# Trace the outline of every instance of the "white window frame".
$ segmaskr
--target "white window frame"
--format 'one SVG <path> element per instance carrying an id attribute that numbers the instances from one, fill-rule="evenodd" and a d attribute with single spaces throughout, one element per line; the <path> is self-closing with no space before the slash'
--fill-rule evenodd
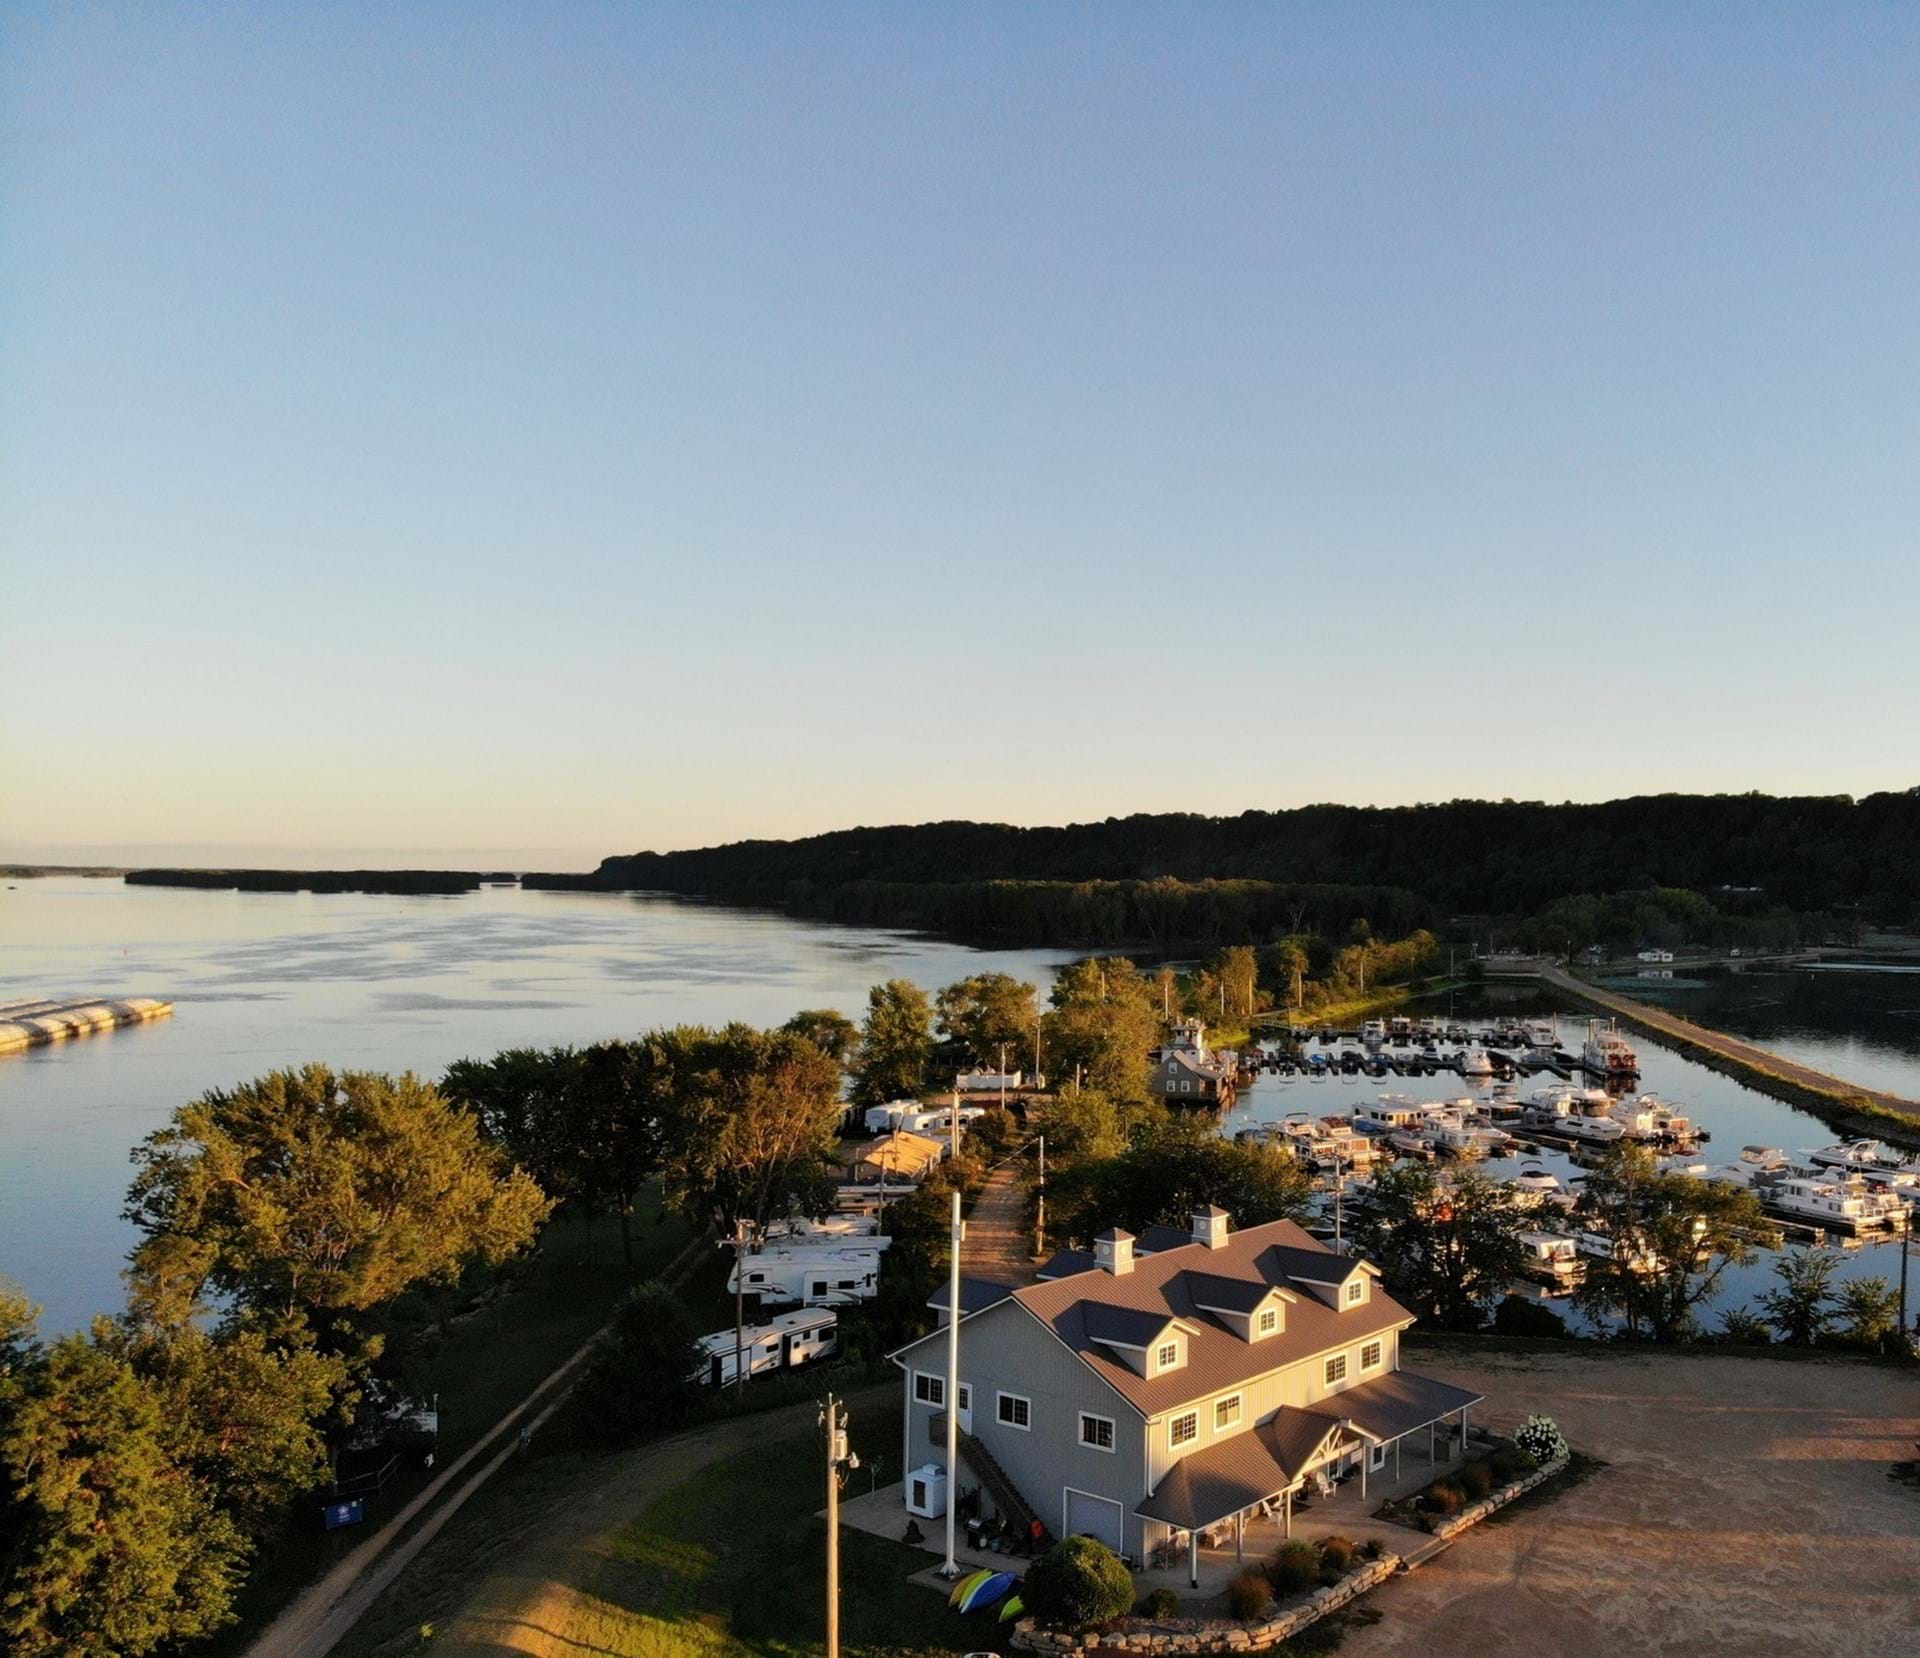
<path id="1" fill-rule="evenodd" d="M 1179 1362 L 1179 1345 L 1176 1340 L 1160 1344 L 1156 1347 L 1155 1358 L 1156 1369 L 1161 1370 L 1176 1367 Z"/>
<path id="2" fill-rule="evenodd" d="M 1365 1292 L 1365 1282 L 1363 1278 L 1357 1277 L 1347 1284 L 1345 1299 L 1346 1305 L 1359 1305 L 1363 1300 Z"/>
<path id="3" fill-rule="evenodd" d="M 916 1371 L 914 1375 L 914 1398 L 916 1403 L 927 1405 L 935 1409 L 942 1409 L 945 1405 L 945 1376 L 940 1374 Z"/>
<path id="4" fill-rule="evenodd" d="M 1214 1399 L 1213 1404 L 1213 1429 L 1216 1434 L 1238 1426 L 1244 1416 L 1244 1398 L 1240 1391 Z M 1222 1411 L 1231 1406 L 1232 1415 L 1222 1421 Z"/>
<path id="5" fill-rule="evenodd" d="M 996 1391 L 996 1422 L 1000 1425 L 1023 1431 L 1031 1431 L 1032 1407 L 1031 1397 L 1003 1391 Z M 1015 1420 L 1007 1413 L 1008 1404 L 1015 1404 L 1024 1407 L 1025 1421 Z"/>
<path id="6" fill-rule="evenodd" d="M 1081 1447 L 1110 1455 L 1117 1454 L 1117 1423 L 1115 1419 L 1082 1410 L 1078 1415 L 1078 1442 Z M 1092 1423 L 1103 1424 L 1107 1431 L 1107 1444 L 1102 1444 L 1087 1437 L 1087 1426 Z"/>
<path id="7" fill-rule="evenodd" d="M 1345 1352 L 1326 1357 L 1323 1366 L 1323 1385 L 1330 1387 L 1346 1380 L 1348 1373 L 1348 1357 Z"/>
<path id="8" fill-rule="evenodd" d="M 1177 1449 L 1197 1442 L 1198 1434 L 1198 1411 L 1190 1410 L 1170 1419 L 1168 1423 L 1168 1441 L 1170 1449 Z M 1188 1432 L 1183 1436 L 1179 1431 L 1182 1424 L 1190 1424 Z"/>
<path id="9" fill-rule="evenodd" d="M 1367 1467 L 1369 1472 L 1377 1472 L 1385 1466 L 1387 1447 L 1385 1441 L 1369 1444 L 1367 1455 Z"/>
<path id="10" fill-rule="evenodd" d="M 1263 1336 L 1278 1332 L 1278 1308 L 1269 1307 L 1260 1310 L 1257 1316 L 1256 1335 Z"/>
<path id="11" fill-rule="evenodd" d="M 1361 1346 L 1359 1370 L 1363 1373 L 1380 1368 L 1384 1358 L 1384 1350 L 1383 1341 L 1378 1337 Z M 1374 1356 L 1369 1361 L 1369 1352 Z"/>

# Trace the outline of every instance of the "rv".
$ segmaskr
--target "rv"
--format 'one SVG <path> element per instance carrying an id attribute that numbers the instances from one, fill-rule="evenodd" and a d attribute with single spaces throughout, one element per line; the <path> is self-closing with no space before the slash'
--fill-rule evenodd
<path id="1" fill-rule="evenodd" d="M 743 1256 L 729 1274 L 727 1290 L 757 1296 L 763 1306 L 796 1303 L 809 1307 L 845 1305 L 872 1298 L 877 1291 L 882 1259 L 881 1246 L 891 1241 L 883 1237 L 862 1239 L 840 1247 L 775 1246 Z"/>
<path id="2" fill-rule="evenodd" d="M 741 1332 L 729 1329 L 698 1338 L 701 1360 L 691 1377 L 717 1388 L 729 1385 L 740 1377 L 742 1361 L 747 1376 L 796 1367 L 833 1354 L 837 1349 L 837 1314 L 826 1309 L 805 1309 L 783 1314 L 762 1325 L 751 1325 Z"/>

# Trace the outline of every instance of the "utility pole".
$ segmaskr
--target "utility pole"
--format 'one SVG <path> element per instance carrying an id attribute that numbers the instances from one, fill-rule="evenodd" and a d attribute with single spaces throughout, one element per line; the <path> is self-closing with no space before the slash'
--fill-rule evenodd
<path id="1" fill-rule="evenodd" d="M 746 1226 L 743 1219 L 736 1219 L 731 1245 L 735 1256 L 734 1272 L 736 1295 L 735 1359 L 736 1365 L 735 1388 L 737 1393 L 744 1391 L 747 1368 L 744 1355 L 744 1273 L 743 1262 L 746 1238 Z"/>
<path id="2" fill-rule="evenodd" d="M 1046 1183 L 1045 1140 L 1043 1135 L 1038 1137 L 1038 1175 L 1036 1229 L 1037 1255 L 1045 1255 L 1046 1219 Z"/>
<path id="3" fill-rule="evenodd" d="M 825 1430 L 827 1503 L 826 1508 L 826 1658 L 839 1658 L 839 1495 L 843 1468 L 849 1471 L 859 1469 L 859 1458 L 850 1451 L 847 1436 L 848 1417 L 844 1405 L 829 1393 L 819 1419 Z"/>
<path id="4" fill-rule="evenodd" d="M 1034 1047 L 1033 1079 L 1032 1086 L 1036 1088 L 1040 1087 L 1041 1063 L 1042 1018 L 1036 1011 Z"/>
<path id="5" fill-rule="evenodd" d="M 1007 1103 L 1007 1079 L 1006 1058 L 1008 1044 L 1004 1041 L 998 1044 L 999 1062 L 999 1078 L 1000 1108 L 1005 1111 Z"/>
<path id="6" fill-rule="evenodd" d="M 946 1428 L 945 1560 L 941 1572 L 949 1580 L 960 1575 L 955 1552 L 955 1510 L 958 1496 L 957 1475 L 959 1391 L 959 1336 L 961 1320 L 960 1265 L 963 1230 L 960 1193 L 957 1188 L 951 1193 L 947 1366 L 945 1386 Z"/>
<path id="7" fill-rule="evenodd" d="M 1901 1256 L 1902 1260 L 1899 1301 L 1900 1355 L 1903 1359 L 1909 1356 L 1911 1349 L 1911 1338 L 1908 1320 L 1908 1258 L 1911 1244 L 1912 1220 L 1913 1211 L 1908 1207 L 1900 1231 Z"/>

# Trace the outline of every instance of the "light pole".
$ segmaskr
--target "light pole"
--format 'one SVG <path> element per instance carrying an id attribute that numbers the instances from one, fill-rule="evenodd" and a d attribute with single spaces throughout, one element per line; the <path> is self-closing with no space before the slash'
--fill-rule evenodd
<path id="1" fill-rule="evenodd" d="M 961 1319 L 960 1262 L 964 1228 L 958 1187 L 951 1193 L 947 1363 L 945 1388 L 946 1426 L 945 1461 L 946 1472 L 945 1553 L 942 1575 L 951 1580 L 959 1575 L 955 1552 L 955 1510 L 958 1496 L 957 1475 L 959 1390 L 959 1332 Z"/>
<path id="2" fill-rule="evenodd" d="M 860 1467 L 859 1459 L 849 1448 L 847 1433 L 848 1417 L 845 1406 L 829 1393 L 819 1419 L 824 1429 L 826 1453 L 827 1523 L 826 1558 L 826 1658 L 839 1658 L 839 1495 L 843 1469 L 850 1472 Z"/>

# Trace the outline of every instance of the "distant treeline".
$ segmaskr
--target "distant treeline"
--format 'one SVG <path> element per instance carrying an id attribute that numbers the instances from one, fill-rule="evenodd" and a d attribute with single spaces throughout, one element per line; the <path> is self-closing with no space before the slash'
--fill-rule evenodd
<path id="1" fill-rule="evenodd" d="M 426 870 L 381 870 L 313 871 L 257 869 L 230 870 L 158 868 L 131 870 L 124 875 L 127 884 L 270 892 L 414 894 L 456 894 L 474 891 L 484 882 L 515 880 L 514 874 Z"/>
<path id="2" fill-rule="evenodd" d="M 1363 915 L 1381 932 L 1404 932 L 1451 916 L 1530 917 L 1568 896 L 1682 888 L 1710 896 L 1723 907 L 1804 914 L 1851 911 L 1886 924 L 1908 924 L 1920 909 L 1920 790 L 1864 797 L 1648 796 L 1590 805 L 1470 801 L 1396 808 L 1325 805 L 1220 818 L 1188 814 L 1142 815 L 1050 829 L 958 822 L 841 831 L 796 841 L 752 841 L 690 851 L 607 857 L 593 876 L 527 876 L 526 884 L 704 894 L 846 920 L 915 925 L 983 936 L 1091 944 L 1145 941 L 1183 944 L 1339 926 Z"/>

